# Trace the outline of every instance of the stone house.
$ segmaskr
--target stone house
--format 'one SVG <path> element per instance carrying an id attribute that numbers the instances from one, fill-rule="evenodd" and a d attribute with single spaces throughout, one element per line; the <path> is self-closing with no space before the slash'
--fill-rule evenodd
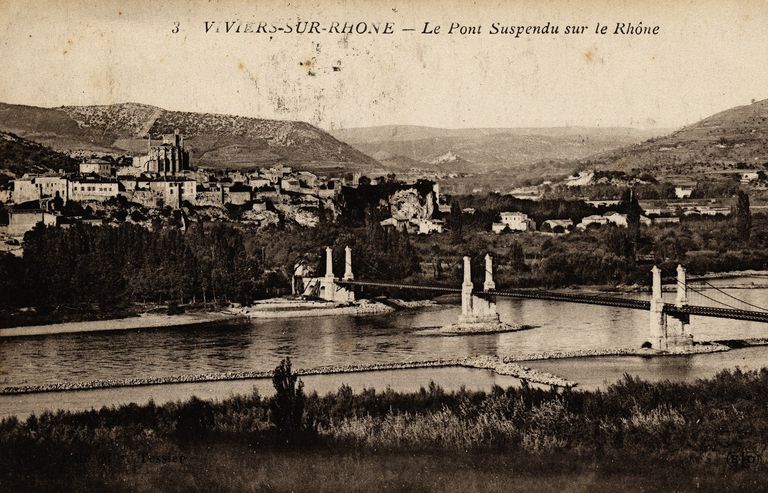
<path id="1" fill-rule="evenodd" d="M 49 226 L 57 226 L 58 217 L 55 213 L 39 209 L 12 209 L 8 211 L 9 217 L 9 223 L 7 227 L 7 233 L 11 236 L 23 236 L 26 232 L 31 230 L 39 223 Z"/>
<path id="2" fill-rule="evenodd" d="M 492 231 L 497 234 L 498 234 L 505 230 L 516 231 L 528 231 L 535 230 L 536 226 L 535 222 L 529 218 L 527 214 L 520 212 L 502 212 L 500 215 L 500 222 L 496 222 L 492 224 Z"/>
<path id="3" fill-rule="evenodd" d="M 68 182 L 68 199 L 74 201 L 104 201 L 119 195 L 120 188 L 118 180 L 109 180 L 100 178 L 82 177 L 84 178 L 73 179 Z"/>
<path id="4" fill-rule="evenodd" d="M 89 159 L 79 165 L 79 170 L 81 174 L 94 174 L 102 176 L 110 176 L 112 173 L 112 164 L 108 161 L 101 159 Z"/>

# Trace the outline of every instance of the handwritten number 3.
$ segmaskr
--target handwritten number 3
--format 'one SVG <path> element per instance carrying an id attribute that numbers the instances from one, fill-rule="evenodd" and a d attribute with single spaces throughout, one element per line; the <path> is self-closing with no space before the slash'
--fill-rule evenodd
<path id="1" fill-rule="evenodd" d="M 179 32 L 180 28 L 180 22 L 174 22 L 174 27 L 173 27 L 171 32 L 174 33 L 174 34 Z"/>

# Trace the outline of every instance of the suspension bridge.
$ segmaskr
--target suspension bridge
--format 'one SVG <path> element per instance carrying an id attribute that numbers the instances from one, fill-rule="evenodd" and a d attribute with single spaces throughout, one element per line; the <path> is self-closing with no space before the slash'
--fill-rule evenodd
<path id="1" fill-rule="evenodd" d="M 706 317 L 768 323 L 768 309 L 737 297 L 705 281 L 700 281 L 709 288 L 696 288 L 688 284 L 684 267 L 678 265 L 675 279 L 676 295 L 674 303 L 663 300 L 661 270 L 655 266 L 651 269 L 652 275 L 651 299 L 640 299 L 629 296 L 609 296 L 598 294 L 567 293 L 549 290 L 497 288 L 493 278 L 493 259 L 488 253 L 485 257 L 485 278 L 481 289 L 476 290 L 472 278 L 470 257 L 463 257 L 463 283 L 459 286 L 422 285 L 371 279 L 355 280 L 352 268 L 352 250 L 345 247 L 345 272 L 341 278 L 336 278 L 333 272 L 332 248 L 326 248 L 326 271 L 324 276 L 303 279 L 303 294 L 312 294 L 327 301 L 344 302 L 355 301 L 355 290 L 365 287 L 461 294 L 462 310 L 458 321 L 460 325 L 499 323 L 500 319 L 496 309 L 495 298 L 500 297 L 542 300 L 567 303 L 575 303 L 650 311 L 649 334 L 651 345 L 657 349 L 666 350 L 692 345 L 693 337 L 689 327 L 691 316 Z M 703 293 L 707 289 L 716 293 Z"/>

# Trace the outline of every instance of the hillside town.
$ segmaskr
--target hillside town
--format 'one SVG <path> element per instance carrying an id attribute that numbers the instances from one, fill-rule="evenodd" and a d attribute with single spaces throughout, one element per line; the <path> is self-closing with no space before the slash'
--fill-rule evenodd
<path id="1" fill-rule="evenodd" d="M 342 186 L 357 187 L 361 174 L 353 174 L 345 179 L 330 178 L 305 171 L 295 171 L 290 167 L 278 165 L 249 172 L 239 171 L 214 171 L 193 168 L 182 136 L 177 132 L 163 137 L 157 145 L 148 144 L 147 153 L 122 162 L 98 158 L 84 159 L 74 173 L 54 172 L 42 174 L 26 174 L 11 181 L 8 188 L 0 191 L 0 201 L 8 205 L 8 223 L 0 232 L 13 243 L 38 223 L 63 227 L 76 222 L 98 225 L 126 222 L 151 226 L 151 217 L 163 210 L 181 210 L 187 208 L 203 211 L 211 218 L 227 218 L 227 208 L 238 208 L 238 220 L 261 228 L 285 220 L 309 227 L 317 225 L 320 209 L 336 214 L 336 203 Z M 112 214 L 119 205 L 127 206 L 128 214 Z M 187 220 L 186 215 L 181 215 L 181 227 Z"/>
<path id="2" fill-rule="evenodd" d="M 448 230 L 453 203 L 460 198 L 441 193 L 440 181 L 454 176 L 425 172 L 415 168 L 404 174 L 409 183 L 397 179 L 394 175 L 367 177 L 358 172 L 334 177 L 325 176 L 279 164 L 269 167 L 215 170 L 194 166 L 182 134 L 177 130 L 155 142 L 149 136 L 145 154 L 115 160 L 110 156 L 83 158 L 75 172 L 27 173 L 10 181 L 0 191 L 0 199 L 7 211 L 7 225 L 0 225 L 3 249 L 21 256 L 24 234 L 39 224 L 65 228 L 77 223 L 96 225 L 115 225 L 125 222 L 152 228 L 171 225 L 184 229 L 193 220 L 233 221 L 255 229 L 290 224 L 312 228 L 325 219 L 336 220 L 350 205 L 343 195 L 345 190 L 396 183 L 378 203 L 388 212 L 379 221 L 382 227 L 416 235 L 441 234 Z M 521 207 L 496 212 L 487 230 L 495 234 L 533 232 L 544 234 L 563 234 L 611 225 L 621 228 L 628 227 L 627 213 L 620 211 L 620 200 L 612 197 L 627 189 L 650 189 L 651 199 L 638 201 L 643 212 L 638 221 L 645 226 L 678 224 L 683 217 L 727 217 L 733 212 L 729 198 L 703 196 L 690 179 L 674 180 L 660 185 L 653 176 L 631 177 L 621 172 L 578 171 L 560 181 L 546 180 L 537 185 L 516 188 L 508 192 L 475 190 L 479 196 L 488 193 L 517 200 L 522 205 L 555 199 L 577 201 L 594 212 L 569 217 L 559 214 L 539 218 L 539 224 Z M 730 173 L 730 182 L 759 191 L 766 188 L 765 172 L 737 169 Z M 470 217 L 475 214 L 475 208 L 465 206 L 460 214 Z M 419 182 L 432 183 L 426 190 L 407 184 Z"/>

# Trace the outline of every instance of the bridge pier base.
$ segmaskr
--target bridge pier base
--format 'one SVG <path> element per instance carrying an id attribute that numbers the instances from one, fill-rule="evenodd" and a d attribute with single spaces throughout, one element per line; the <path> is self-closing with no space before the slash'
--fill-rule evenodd
<path id="1" fill-rule="evenodd" d="M 661 279 L 661 270 L 655 266 L 651 269 L 653 276 L 651 305 L 650 309 L 650 342 L 654 349 L 665 351 L 672 351 L 693 345 L 693 336 L 688 329 L 688 317 L 683 315 L 678 316 L 669 314 L 665 311 L 665 304 L 662 298 Z M 678 278 L 677 307 L 681 307 L 687 304 L 687 292 L 685 288 L 685 269 L 678 265 Z"/>
<path id="2" fill-rule="evenodd" d="M 462 291 L 462 313 L 457 320 L 460 325 L 471 324 L 496 324 L 500 323 L 500 318 L 496 309 L 496 304 L 493 300 L 484 298 L 470 293 L 468 297 Z M 468 310 L 463 310 L 466 305 Z"/>
<path id="3" fill-rule="evenodd" d="M 462 312 L 458 319 L 459 325 L 478 324 L 500 324 L 500 319 L 496 309 L 496 304 L 491 298 L 476 294 L 473 294 L 473 284 L 471 278 L 471 271 L 470 258 L 465 256 L 463 259 L 464 263 L 464 280 L 462 286 Z M 485 286 L 493 283 L 492 278 L 488 277 L 490 257 L 486 257 L 486 267 L 487 265 Z"/>

